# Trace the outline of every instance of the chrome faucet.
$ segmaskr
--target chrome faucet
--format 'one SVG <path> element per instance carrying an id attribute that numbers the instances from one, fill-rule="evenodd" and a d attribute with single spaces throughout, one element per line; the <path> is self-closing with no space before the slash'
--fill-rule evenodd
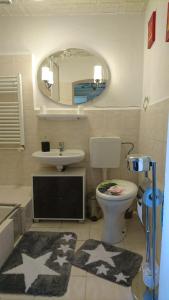
<path id="1" fill-rule="evenodd" d="M 59 155 L 62 155 L 62 153 L 64 150 L 64 142 L 59 142 L 59 151 L 60 151 Z"/>

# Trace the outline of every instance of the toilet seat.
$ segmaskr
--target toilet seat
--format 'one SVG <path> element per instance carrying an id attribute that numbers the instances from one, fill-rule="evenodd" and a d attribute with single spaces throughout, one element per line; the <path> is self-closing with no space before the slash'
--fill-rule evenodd
<path id="1" fill-rule="evenodd" d="M 97 186 L 96 193 L 97 196 L 105 200 L 114 201 L 124 200 L 122 201 L 128 200 L 128 199 L 136 196 L 137 194 L 138 189 L 135 183 L 129 181 L 117 179 L 113 179 L 112 182 L 115 183 L 124 189 L 120 195 L 109 195 L 105 193 L 100 192 L 98 189 L 100 185 L 100 184 Z M 101 184 L 104 183 L 103 181 Z"/>

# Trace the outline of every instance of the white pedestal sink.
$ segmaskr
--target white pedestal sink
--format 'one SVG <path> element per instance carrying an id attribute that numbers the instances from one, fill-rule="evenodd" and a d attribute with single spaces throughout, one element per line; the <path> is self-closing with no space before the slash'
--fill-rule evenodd
<path id="1" fill-rule="evenodd" d="M 85 155 L 84 151 L 83 150 L 75 149 L 68 149 L 61 152 L 59 149 L 52 149 L 48 152 L 46 152 L 38 151 L 33 153 L 32 156 L 32 157 L 36 158 L 39 162 L 44 163 L 42 164 L 52 165 L 56 167 L 58 171 L 62 171 L 63 167 L 67 165 L 77 163 L 83 160 Z"/>

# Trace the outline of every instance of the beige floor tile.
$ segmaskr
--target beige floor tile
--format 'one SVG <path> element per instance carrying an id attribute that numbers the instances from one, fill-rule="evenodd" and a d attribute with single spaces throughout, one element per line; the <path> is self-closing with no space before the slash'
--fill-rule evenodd
<path id="1" fill-rule="evenodd" d="M 103 224 L 103 219 L 104 218 L 100 219 L 99 220 L 95 222 L 91 222 L 90 224 L 90 228 L 95 229 L 100 229 L 101 231 Z"/>
<path id="2" fill-rule="evenodd" d="M 36 227 L 32 226 L 30 230 L 35 231 L 41 231 L 48 232 L 46 231 L 57 232 L 71 232 L 76 233 L 77 237 L 78 240 L 83 241 L 89 239 L 90 229 L 85 227 L 81 226 L 83 224 L 79 224 L 80 226 L 77 224 L 76 228 L 74 225 L 72 228 L 70 224 L 64 225 L 64 227 L 60 226 L 61 227 L 49 227 L 41 226 L 40 222 L 39 224 L 40 225 Z"/>
<path id="3" fill-rule="evenodd" d="M 103 219 L 99 219 L 99 220 L 95 222 L 91 222 L 90 225 L 90 239 L 102 240 L 101 239 L 102 231 L 103 223 Z"/>
<path id="4" fill-rule="evenodd" d="M 34 300 L 34 296 L 21 294 L 19 295 L 15 294 L 11 295 L 13 294 L 0 294 L 0 300 Z"/>
<path id="5" fill-rule="evenodd" d="M 139 221 L 137 216 L 135 215 L 134 214 L 133 218 L 127 221 L 127 235 L 125 239 L 124 240 L 124 247 L 128 250 L 136 252 L 140 254 L 145 258 L 145 247 L 146 243 L 145 236 L 144 228 L 143 227 Z"/>
<path id="6" fill-rule="evenodd" d="M 86 299 L 84 300 L 113 300 L 132 300 L 132 296 L 131 293 L 130 288 L 123 287 L 119 285 L 115 284 L 103 279 L 99 278 L 95 276 L 89 276 L 88 278 L 87 276 L 86 287 Z"/>
<path id="7" fill-rule="evenodd" d="M 124 248 L 127 250 L 135 252 L 143 256 L 143 261 L 145 258 L 145 244 L 143 244 L 143 242 L 138 239 L 140 238 L 134 240 L 130 240 L 130 243 L 129 241 L 124 243 Z"/>
<path id="8" fill-rule="evenodd" d="M 56 228 L 60 228 L 62 224 L 62 222 L 58 221 L 46 221 L 48 222 L 44 221 L 42 221 L 38 222 L 36 224 L 36 222 L 32 224 L 32 228 L 42 227 L 49 228 L 54 228 L 52 227 Z"/>
<path id="9" fill-rule="evenodd" d="M 79 268 L 72 266 L 70 279 L 67 293 L 62 297 L 52 297 L 54 300 L 58 299 L 63 300 L 97 300 L 133 300 L 130 289 L 121 286 L 110 282 L 93 275 Z M 31 230 L 36 230 L 58 232 L 74 232 L 78 235 L 78 240 L 76 244 L 76 252 L 85 241 L 90 238 L 98 240 L 101 240 L 101 236 L 103 223 L 103 219 L 101 219 L 96 222 L 92 222 L 88 219 L 84 224 L 76 222 L 46 222 L 34 223 L 31 228 Z M 139 253 L 145 257 L 145 233 L 141 224 L 140 224 L 136 215 L 131 219 L 127 221 L 127 235 L 123 241 L 115 245 L 115 246 L 123 248 Z M 49 300 L 52 298 L 46 297 L 32 297 L 30 296 L 29 300 Z M 0 297 L 0 300 L 21 300 L 21 299 L 11 296 L 8 299 L 5 294 L 5 298 Z M 22 300 L 27 300 L 23 296 Z"/>
<path id="10" fill-rule="evenodd" d="M 86 277 L 87 272 L 86 271 L 74 266 L 72 266 L 71 271 L 71 276 L 82 277 Z"/>
<path id="11" fill-rule="evenodd" d="M 64 232 L 62 231 L 75 232 L 78 236 L 78 240 L 85 240 L 90 238 L 97 239 L 101 240 L 101 235 L 103 223 L 103 219 L 101 219 L 96 222 L 93 222 L 89 220 L 85 220 L 85 221 L 86 222 L 82 223 L 76 221 L 72 221 L 52 222 L 54 221 L 49 222 L 41 221 L 38 223 L 33 223 L 31 229 L 29 230 L 37 231 L 35 230 L 44 231 L 52 231 Z"/>
<path id="12" fill-rule="evenodd" d="M 142 299 L 146 289 L 142 279 L 142 273 L 140 270 L 140 273 L 139 271 L 133 280 L 132 285 L 132 289 L 134 296 L 135 294 L 136 300 L 141 299 Z"/>
<path id="13" fill-rule="evenodd" d="M 63 298 L 63 299 L 61 297 L 58 299 L 62 300 L 85 300 L 85 294 L 86 278 L 84 277 L 71 277 L 69 283 L 68 291 L 67 292 Z"/>
<path id="14" fill-rule="evenodd" d="M 137 215 L 135 211 L 133 214 L 133 217 L 130 219 L 126 219 L 126 223 L 127 229 L 131 232 L 129 233 L 134 232 L 137 230 L 135 229 L 137 229 L 142 231 L 143 227 L 140 221 L 138 216 Z"/>
<path id="15" fill-rule="evenodd" d="M 97 229 L 96 227 L 96 229 L 91 227 L 90 232 L 90 239 L 101 240 L 102 238 L 102 229 Z"/>
<path id="16" fill-rule="evenodd" d="M 30 230 L 35 231 L 40 231 L 65 232 L 73 232 L 77 234 L 77 239 L 81 241 L 81 240 L 83 241 L 89 239 L 91 221 L 87 220 L 83 223 L 80 223 L 76 221 L 72 222 L 73 221 L 51 222 L 45 222 L 33 223 L 33 224 L 30 229 Z"/>
<path id="17" fill-rule="evenodd" d="M 115 247 L 124 248 L 125 247 L 125 243 L 124 240 L 118 243 L 114 244 Z"/>
<path id="18" fill-rule="evenodd" d="M 77 237 L 77 240 L 82 241 L 89 239 L 89 234 L 90 232 L 88 228 L 87 230 L 84 226 L 84 228 L 82 227 L 78 227 L 78 225 L 75 229 L 75 227 L 67 226 L 68 227 L 61 228 L 60 231 L 63 232 L 61 231 L 66 232 L 72 232 L 76 233 Z"/>
<path id="19" fill-rule="evenodd" d="M 54 227 L 46 227 L 40 226 L 38 227 L 32 227 L 31 226 L 30 231 L 35 231 L 50 232 L 60 232 L 64 231 L 60 228 Z"/>
<path id="20" fill-rule="evenodd" d="M 85 300 L 85 296 L 86 278 L 84 277 L 71 277 L 70 280 L 68 290 L 66 294 L 62 297 L 58 298 L 61 300 L 68 300 L 72 299 L 81 300 Z"/>
<path id="21" fill-rule="evenodd" d="M 91 225 L 91 221 L 87 219 L 83 222 L 84 221 L 80 222 L 82 221 L 65 221 L 61 222 L 61 228 L 68 228 L 68 227 L 81 229 L 81 228 L 85 229 L 84 228 L 87 230 L 89 230 Z"/>

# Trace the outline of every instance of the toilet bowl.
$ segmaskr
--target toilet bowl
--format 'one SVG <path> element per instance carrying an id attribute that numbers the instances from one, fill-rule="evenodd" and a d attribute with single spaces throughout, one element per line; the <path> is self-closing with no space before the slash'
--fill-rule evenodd
<path id="1" fill-rule="evenodd" d="M 138 189 L 135 183 L 128 181 L 116 179 L 113 179 L 112 182 L 117 184 L 121 189 L 122 187 L 122 192 L 118 195 L 107 194 L 107 193 L 99 191 L 100 187 L 100 186 L 104 184 L 104 182 L 103 182 L 97 186 L 96 191 L 96 197 L 99 204 L 103 212 L 104 220 L 102 239 L 105 242 L 112 244 L 119 243 L 125 237 L 126 231 L 125 220 L 124 216 L 125 212 L 131 205 L 137 194 Z"/>
<path id="2" fill-rule="evenodd" d="M 124 237 L 126 232 L 124 215 L 126 210 L 130 207 L 137 194 L 137 187 L 133 182 L 117 179 L 106 181 L 105 183 L 112 182 L 117 184 L 121 188 L 121 192 L 117 194 L 110 192 L 105 191 L 103 188 L 99 188 L 104 184 L 104 181 L 96 187 L 96 197 L 101 208 L 103 212 L 104 218 L 104 222 L 102 240 L 108 243 L 113 244 L 120 242 Z M 121 156 L 121 148 L 122 142 L 120 137 L 90 137 L 90 163 L 92 168 L 102 168 L 103 180 L 107 179 L 107 169 L 114 169 L 120 168 Z"/>

